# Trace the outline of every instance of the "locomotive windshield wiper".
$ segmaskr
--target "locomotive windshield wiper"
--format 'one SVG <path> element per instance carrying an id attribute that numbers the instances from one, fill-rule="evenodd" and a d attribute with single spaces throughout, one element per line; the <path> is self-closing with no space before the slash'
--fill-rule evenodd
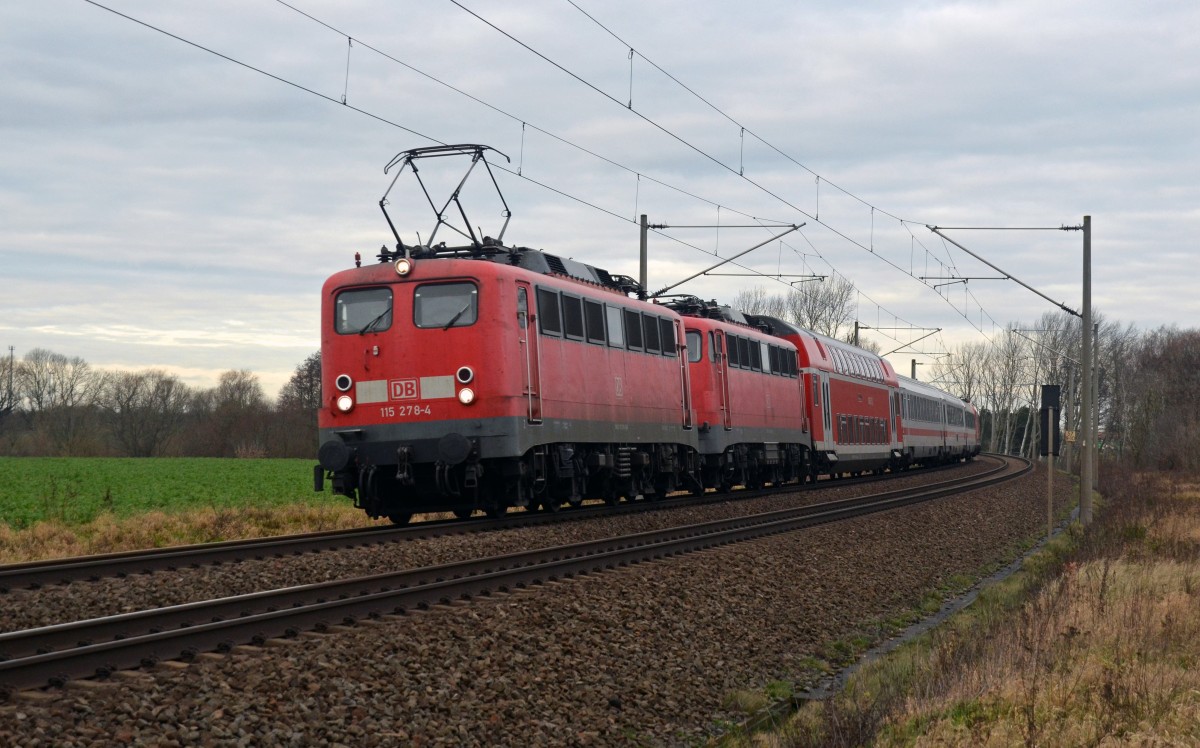
<path id="1" fill-rule="evenodd" d="M 392 312 L 392 305 L 389 303 L 385 310 L 363 327 L 357 334 L 362 335 L 369 331 L 386 316 Z"/>
<path id="2" fill-rule="evenodd" d="M 443 331 L 447 330 L 457 322 L 462 315 L 468 311 L 471 305 L 471 300 L 468 300 L 467 304 L 454 315 L 446 324 L 443 328 Z"/>

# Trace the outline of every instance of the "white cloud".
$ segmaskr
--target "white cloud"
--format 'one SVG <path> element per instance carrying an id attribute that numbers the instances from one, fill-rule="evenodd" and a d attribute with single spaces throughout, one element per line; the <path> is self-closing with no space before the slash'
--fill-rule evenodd
<path id="1" fill-rule="evenodd" d="M 113 8 L 318 92 L 324 100 L 84 3 L 11 3 L 0 9 L 0 216 L 0 345 L 51 348 L 106 368 L 160 367 L 185 372 L 192 384 L 231 368 L 250 368 L 274 391 L 318 344 L 317 311 L 322 278 L 392 241 L 376 203 L 389 182 L 381 168 L 395 152 L 429 143 L 337 101 L 447 142 L 487 142 L 511 156 L 513 170 L 616 214 L 612 216 L 508 174 L 497 173 L 514 216 L 505 240 L 554 252 L 625 274 L 636 275 L 637 213 L 666 223 L 745 223 L 748 215 L 787 221 L 807 220 L 787 202 L 823 220 L 742 261 L 763 273 L 840 272 L 860 286 L 864 319 L 895 316 L 921 327 L 945 327 L 945 338 L 979 338 L 973 327 L 1036 317 L 1051 306 L 1013 283 L 981 281 L 935 293 L 895 268 L 926 276 L 949 262 L 963 275 L 993 275 L 964 254 L 946 248 L 921 225 L 1061 225 L 1094 216 L 1095 300 L 1110 318 L 1145 326 L 1197 323 L 1193 238 L 1200 233 L 1197 134 L 1200 55 L 1189 32 L 1200 24 L 1195 3 L 955 2 L 841 4 L 674 2 L 583 5 L 625 41 L 618 41 L 563 1 L 551 0 L 514 7 L 467 3 L 499 26 L 596 85 L 599 94 L 450 4 L 307 3 L 297 6 L 355 38 L 355 44 L 279 5 L 221 2 L 190 5 L 114 0 Z M 1079 235 L 970 232 L 961 241 L 1047 294 L 1079 305 Z M 660 287 L 762 238 L 763 232 L 728 228 L 680 230 L 652 238 L 651 286 Z M 682 290 L 728 301 L 740 287 L 783 284 L 755 278 L 700 278 Z M 779 197 L 772 196 L 621 107 L 631 98 L 636 108 Z M 504 111 L 489 109 L 375 53 L 368 44 Z M 554 132 L 645 176 L 602 162 L 520 123 Z M 723 110 L 718 113 L 648 65 L 648 58 Z M 429 233 L 429 214 L 414 212 L 402 231 Z M 754 133 L 822 176 L 822 182 L 755 139 Z M 484 204 L 478 223 L 497 218 L 495 205 Z"/>

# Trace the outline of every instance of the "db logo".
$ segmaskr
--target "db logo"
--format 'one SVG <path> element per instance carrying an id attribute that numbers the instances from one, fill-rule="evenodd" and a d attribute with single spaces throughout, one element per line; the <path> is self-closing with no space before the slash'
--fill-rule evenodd
<path id="1" fill-rule="evenodd" d="M 403 380 L 394 380 L 390 381 L 390 399 L 394 400 L 415 399 L 419 397 L 418 385 L 416 379 L 405 379 Z"/>

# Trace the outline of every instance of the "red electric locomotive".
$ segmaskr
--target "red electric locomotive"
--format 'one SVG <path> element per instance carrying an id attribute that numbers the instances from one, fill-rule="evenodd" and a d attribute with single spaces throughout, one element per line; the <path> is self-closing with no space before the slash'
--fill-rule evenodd
<path id="1" fill-rule="evenodd" d="M 699 435 L 699 448 L 703 461 L 703 485 L 724 491 L 737 484 L 752 487 L 805 479 L 811 471 L 809 435 L 795 346 L 752 325 L 739 311 L 689 296 L 666 304 L 683 315 L 691 383 Z"/>
<path id="2" fill-rule="evenodd" d="M 665 307 L 629 298 L 637 283 L 587 265 L 531 249 L 506 247 L 498 240 L 476 237 L 468 226 L 470 245 L 404 246 L 379 253 L 380 264 L 337 272 L 324 283 L 322 306 L 322 373 L 327 402 L 319 414 L 318 488 L 328 476 L 336 492 L 349 496 L 372 517 L 386 516 L 402 524 L 415 512 L 450 510 L 463 517 L 478 509 L 496 515 L 512 505 L 555 509 L 564 502 L 661 494 L 681 488 L 702 490 L 681 317 Z M 392 163 L 460 152 L 484 163 L 481 146 L 449 146 L 408 151 Z"/>

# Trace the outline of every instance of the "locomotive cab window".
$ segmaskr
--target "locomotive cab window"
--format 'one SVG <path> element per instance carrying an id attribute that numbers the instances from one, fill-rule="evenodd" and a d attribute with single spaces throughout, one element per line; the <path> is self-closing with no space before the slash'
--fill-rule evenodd
<path id="1" fill-rule="evenodd" d="M 377 288 L 355 289 L 341 292 L 335 299 L 335 330 L 340 334 L 364 334 L 370 332 L 378 332 L 391 328 L 393 299 L 391 288 Z"/>
<path id="2" fill-rule="evenodd" d="M 419 328 L 438 328 L 463 327 L 473 325 L 478 318 L 478 291 L 474 283 L 445 283 L 418 286 L 414 295 L 414 325 Z"/>

